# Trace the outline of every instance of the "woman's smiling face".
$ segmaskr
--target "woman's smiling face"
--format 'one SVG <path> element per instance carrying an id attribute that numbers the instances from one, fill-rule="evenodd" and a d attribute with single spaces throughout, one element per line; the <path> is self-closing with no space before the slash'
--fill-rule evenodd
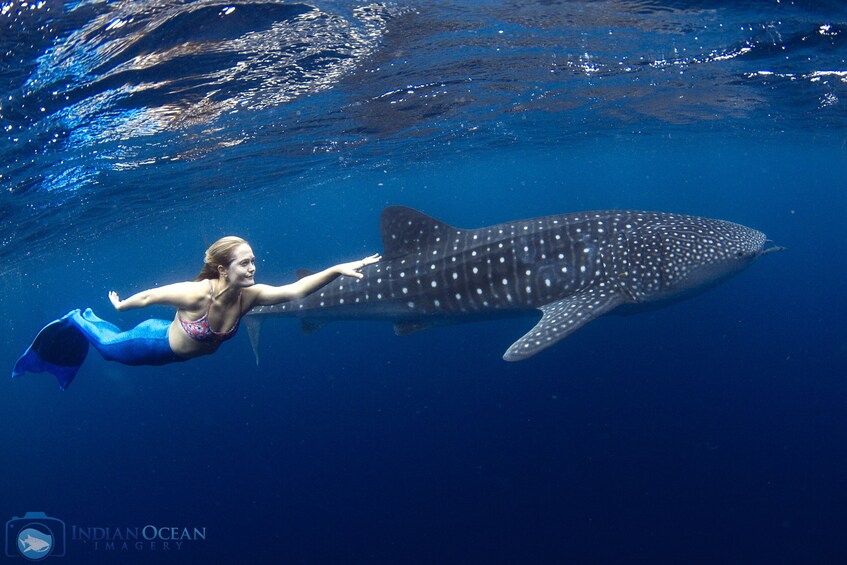
<path id="1" fill-rule="evenodd" d="M 255 257 L 251 248 L 248 244 L 241 244 L 234 250 L 233 259 L 227 269 L 227 273 L 230 284 L 235 286 L 246 287 L 252 286 L 255 283 L 254 278 L 256 268 L 255 263 Z"/>

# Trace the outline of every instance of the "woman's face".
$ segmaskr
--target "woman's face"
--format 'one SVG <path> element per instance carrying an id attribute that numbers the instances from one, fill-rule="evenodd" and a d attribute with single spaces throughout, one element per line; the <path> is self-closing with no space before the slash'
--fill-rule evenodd
<path id="1" fill-rule="evenodd" d="M 255 265 L 255 258 L 252 250 L 250 246 L 246 244 L 242 244 L 235 248 L 233 255 L 233 259 L 227 270 L 227 274 L 230 284 L 239 287 L 248 287 L 254 285 Z"/>

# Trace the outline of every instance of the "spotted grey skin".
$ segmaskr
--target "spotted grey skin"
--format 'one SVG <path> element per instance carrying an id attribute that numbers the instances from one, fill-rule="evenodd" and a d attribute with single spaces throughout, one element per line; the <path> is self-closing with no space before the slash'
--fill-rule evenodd
<path id="1" fill-rule="evenodd" d="M 761 255 L 781 248 L 767 247 L 764 233 L 733 223 L 685 215 L 634 211 L 593 211 L 515 221 L 477 229 L 458 229 L 407 207 L 388 207 L 382 212 L 383 261 L 363 268 L 364 279 L 340 278 L 303 299 L 254 309 L 246 319 L 255 349 L 258 341 L 258 320 L 265 316 L 298 316 L 307 324 L 336 319 L 372 319 L 393 321 L 398 335 L 435 325 L 502 316 L 520 316 L 540 309 L 542 316 L 536 326 L 512 345 L 503 356 L 508 362 L 527 358 L 566 337 L 590 321 L 622 305 L 642 305 L 678 299 L 705 289 L 745 268 Z"/>

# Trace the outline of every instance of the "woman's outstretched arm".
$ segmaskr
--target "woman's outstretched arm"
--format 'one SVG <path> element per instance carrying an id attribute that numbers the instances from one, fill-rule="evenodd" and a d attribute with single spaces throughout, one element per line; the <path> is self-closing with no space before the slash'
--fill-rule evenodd
<path id="1" fill-rule="evenodd" d="M 164 305 L 189 310 L 195 309 L 205 296 L 206 287 L 202 284 L 195 282 L 184 282 L 164 286 L 142 291 L 122 300 L 115 291 L 109 291 L 109 298 L 115 309 L 120 311 L 154 305 Z"/>
<path id="2" fill-rule="evenodd" d="M 257 284 L 249 288 L 248 292 L 253 295 L 249 308 L 256 306 L 272 305 L 291 300 L 301 298 L 321 288 L 339 276 L 348 276 L 358 278 L 365 276 L 357 271 L 368 265 L 378 262 L 382 258 L 378 253 L 360 260 L 336 265 L 323 271 L 306 276 L 291 284 L 280 286 L 274 286 Z"/>

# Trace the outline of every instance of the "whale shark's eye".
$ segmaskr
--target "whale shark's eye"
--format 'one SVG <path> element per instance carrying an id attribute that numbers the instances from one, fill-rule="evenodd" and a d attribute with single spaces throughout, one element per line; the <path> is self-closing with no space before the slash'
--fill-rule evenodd
<path id="1" fill-rule="evenodd" d="M 739 250 L 739 251 L 736 252 L 736 256 L 738 257 L 742 257 L 744 256 L 744 252 Z"/>

